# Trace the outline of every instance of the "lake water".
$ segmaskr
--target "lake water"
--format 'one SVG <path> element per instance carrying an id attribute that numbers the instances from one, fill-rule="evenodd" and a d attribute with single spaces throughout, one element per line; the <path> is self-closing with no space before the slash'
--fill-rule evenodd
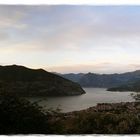
<path id="1" fill-rule="evenodd" d="M 123 102 L 127 102 L 136 101 L 132 98 L 131 93 L 133 92 L 118 92 L 106 91 L 106 89 L 104 88 L 84 88 L 84 89 L 86 92 L 86 94 L 74 96 L 56 97 L 47 97 L 46 99 L 38 98 L 33 98 L 31 99 L 32 101 L 43 100 L 39 102 L 39 105 L 43 106 L 47 108 L 52 108 L 56 109 L 58 107 L 62 109 L 62 112 L 67 112 L 79 110 L 85 109 L 89 107 L 95 106 L 98 103 L 110 103 Z"/>

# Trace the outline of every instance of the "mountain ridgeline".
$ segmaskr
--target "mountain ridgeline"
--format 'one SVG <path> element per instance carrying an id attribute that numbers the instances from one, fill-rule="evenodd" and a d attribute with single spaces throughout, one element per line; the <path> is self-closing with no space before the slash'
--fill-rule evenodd
<path id="1" fill-rule="evenodd" d="M 94 87 L 107 88 L 118 87 L 124 85 L 129 85 L 127 84 L 132 85 L 133 83 L 133 87 L 135 84 L 138 88 L 140 85 L 140 70 L 136 70 L 138 71 L 124 73 L 120 74 L 98 74 L 92 73 L 82 74 L 84 73 L 76 74 L 64 74 L 62 75 L 63 77 L 71 80 L 78 83 L 83 87 Z"/>
<path id="2" fill-rule="evenodd" d="M 68 95 L 66 96 L 73 95 L 80 95 L 86 92 L 81 88 L 81 86 L 80 85 L 76 83 L 57 75 L 53 74 L 42 69 L 30 69 L 23 66 L 12 65 L 10 66 L 0 66 L 0 94 L 12 94 L 18 96 L 61 96 Z"/>

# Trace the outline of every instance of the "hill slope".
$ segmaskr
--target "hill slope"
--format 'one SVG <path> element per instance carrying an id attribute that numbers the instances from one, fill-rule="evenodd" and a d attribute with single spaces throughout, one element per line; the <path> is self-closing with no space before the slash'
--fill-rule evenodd
<path id="1" fill-rule="evenodd" d="M 126 84 L 116 87 L 109 88 L 106 90 L 111 91 L 131 91 L 140 92 L 140 81 L 139 80 L 131 83 Z"/>
<path id="2" fill-rule="evenodd" d="M 81 86 L 86 87 L 102 87 L 107 88 L 119 86 L 133 81 L 138 81 L 136 80 L 140 79 L 140 70 L 132 72 L 130 72 L 119 74 L 97 74 L 93 73 L 81 74 L 63 74 L 62 76 L 75 82 L 79 83 Z"/>
<path id="3" fill-rule="evenodd" d="M 21 96 L 54 96 L 73 95 L 79 95 L 85 93 L 83 89 L 80 86 L 80 85 L 71 81 L 54 74 L 48 72 L 42 69 L 30 69 L 23 66 L 12 65 L 10 66 L 0 66 L 0 93 L 8 93 Z"/>

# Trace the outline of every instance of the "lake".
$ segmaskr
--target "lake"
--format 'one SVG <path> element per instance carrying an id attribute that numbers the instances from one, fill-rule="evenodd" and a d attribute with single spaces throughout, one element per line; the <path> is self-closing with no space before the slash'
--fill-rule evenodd
<path id="1" fill-rule="evenodd" d="M 42 100 L 39 103 L 39 105 L 44 106 L 46 108 L 52 108 L 56 109 L 58 107 L 62 109 L 62 112 L 67 112 L 79 110 L 85 109 L 89 107 L 95 106 L 98 103 L 110 103 L 123 102 L 127 102 L 136 101 L 132 98 L 131 93 L 135 93 L 133 92 L 118 92 L 106 91 L 106 89 L 104 88 L 83 88 L 86 92 L 86 94 L 74 96 L 55 97 L 47 97 L 46 99 L 44 98 L 31 98 L 31 101 L 35 101 Z"/>

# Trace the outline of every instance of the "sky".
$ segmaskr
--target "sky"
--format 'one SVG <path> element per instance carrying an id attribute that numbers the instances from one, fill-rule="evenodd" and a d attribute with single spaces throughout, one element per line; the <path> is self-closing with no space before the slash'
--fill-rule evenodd
<path id="1" fill-rule="evenodd" d="M 100 6 L 64 5 L 49 5 L 31 6 L 23 5 L 25 6 L 14 5 L 8 6 L 0 5 L 0 65 L 13 65 L 11 64 L 23 65 L 32 68 L 42 68 L 46 70 L 51 72 L 68 73 L 85 73 L 89 72 L 98 73 L 120 73 L 128 71 L 132 71 L 140 69 L 140 6 Z"/>

